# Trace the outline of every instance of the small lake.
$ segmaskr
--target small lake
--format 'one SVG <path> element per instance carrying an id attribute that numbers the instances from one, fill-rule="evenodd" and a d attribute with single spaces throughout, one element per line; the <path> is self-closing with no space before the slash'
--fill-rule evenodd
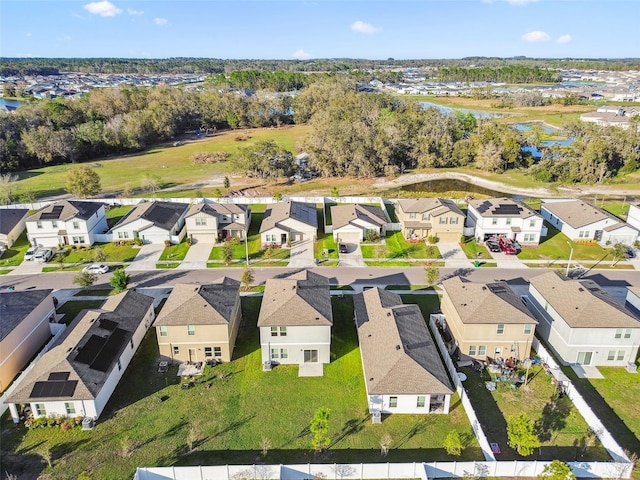
<path id="1" fill-rule="evenodd" d="M 14 110 L 21 106 L 23 102 L 16 100 L 9 100 L 2 98 L 0 98 L 0 107 L 4 107 L 4 106 L 8 107 L 9 110 Z"/>
<path id="2" fill-rule="evenodd" d="M 467 113 L 471 113 L 474 117 L 479 118 L 499 118 L 503 116 L 498 113 L 491 112 L 479 110 L 474 110 L 458 108 L 448 107 L 434 103 L 426 101 L 420 101 L 416 102 L 424 109 L 435 108 L 439 110 L 444 113 L 449 114 L 455 112 Z"/>

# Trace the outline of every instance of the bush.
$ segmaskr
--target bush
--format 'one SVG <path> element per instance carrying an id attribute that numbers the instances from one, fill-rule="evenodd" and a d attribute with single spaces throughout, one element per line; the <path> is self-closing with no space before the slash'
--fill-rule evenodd
<path id="1" fill-rule="evenodd" d="M 226 152 L 217 151 L 215 152 L 199 152 L 192 155 L 189 159 L 195 164 L 212 164 L 225 162 L 229 158 L 230 154 Z"/>
<path id="2" fill-rule="evenodd" d="M 133 242 L 134 244 L 138 246 L 142 246 L 143 244 L 143 240 L 140 238 L 136 238 Z"/>
<path id="3" fill-rule="evenodd" d="M 367 230 L 365 234 L 365 240 L 368 242 L 376 242 L 378 239 L 379 238 L 377 232 L 374 230 Z"/>
<path id="4" fill-rule="evenodd" d="M 65 421 L 64 419 L 60 425 L 61 430 L 63 431 L 67 431 L 71 429 L 74 426 L 72 421 L 67 419 Z"/>
<path id="5" fill-rule="evenodd" d="M 234 140 L 238 142 L 243 141 L 245 141 L 251 138 L 249 135 L 241 134 L 240 135 L 236 135 L 234 138 Z"/>
<path id="6" fill-rule="evenodd" d="M 428 241 L 430 244 L 434 244 L 438 242 L 438 237 L 436 236 L 430 236 L 428 237 Z"/>
<path id="7" fill-rule="evenodd" d="M 164 241 L 165 247 L 169 247 L 171 246 L 171 242 L 170 240 L 166 240 Z"/>

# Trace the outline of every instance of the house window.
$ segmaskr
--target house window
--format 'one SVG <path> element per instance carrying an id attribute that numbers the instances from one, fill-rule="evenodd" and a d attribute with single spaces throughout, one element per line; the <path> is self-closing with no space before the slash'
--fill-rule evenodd
<path id="1" fill-rule="evenodd" d="M 579 238 L 588 238 L 589 236 L 589 231 L 579 231 Z"/>
<path id="2" fill-rule="evenodd" d="M 73 229 L 77 230 L 78 229 L 80 228 L 79 222 L 77 221 L 73 221 L 72 223 Z"/>
<path id="3" fill-rule="evenodd" d="M 486 356 L 486 346 L 478 346 L 478 356 Z"/>
<path id="4" fill-rule="evenodd" d="M 274 336 L 278 336 L 278 327 L 273 327 L 273 325 L 270 329 L 272 338 Z"/>
<path id="5" fill-rule="evenodd" d="M 417 400 L 416 407 L 419 408 L 424 408 L 426 404 L 426 397 L 424 396 L 417 396 Z"/>
<path id="6" fill-rule="evenodd" d="M 72 402 L 65 402 L 65 410 L 67 415 L 73 415 L 76 413 L 75 404 Z"/>
<path id="7" fill-rule="evenodd" d="M 277 348 L 271 348 L 271 359 L 278 359 L 279 357 L 279 352 Z"/>
<path id="8" fill-rule="evenodd" d="M 73 236 L 72 239 L 73 244 L 75 245 L 80 244 L 84 244 L 84 237 L 82 236 Z"/>
<path id="9" fill-rule="evenodd" d="M 496 225 L 498 224 L 498 220 L 497 218 L 493 218 L 492 221 L 492 225 Z"/>
<path id="10" fill-rule="evenodd" d="M 524 234 L 524 242 L 534 242 L 535 240 L 535 234 L 529 233 L 528 234 Z"/>
<path id="11" fill-rule="evenodd" d="M 217 357 L 221 357 L 221 347 L 214 347 L 214 356 Z"/>
<path id="12" fill-rule="evenodd" d="M 411 212 L 410 214 L 409 212 L 409 217 L 410 219 L 414 219 L 416 218 L 416 214 L 415 212 Z"/>
<path id="13" fill-rule="evenodd" d="M 531 219 L 529 223 L 529 227 L 535 228 L 536 226 L 536 221 L 535 219 Z"/>
<path id="14" fill-rule="evenodd" d="M 625 351 L 623 350 L 619 350 L 618 353 L 617 360 L 619 361 L 623 361 L 625 357 Z"/>
<path id="15" fill-rule="evenodd" d="M 205 358 L 209 358 L 213 357 L 213 354 L 212 347 L 204 347 L 204 352 Z"/>
<path id="16" fill-rule="evenodd" d="M 524 327 L 524 332 L 522 332 L 526 335 L 530 335 L 532 332 L 532 324 L 525 324 Z"/>
<path id="17" fill-rule="evenodd" d="M 497 323 L 497 328 L 496 333 L 499 334 L 503 334 L 504 332 L 505 325 L 503 323 L 499 323 L 498 325 Z"/>
<path id="18" fill-rule="evenodd" d="M 58 222 L 56 220 L 52 220 L 52 227 L 54 228 L 58 228 Z"/>
<path id="19" fill-rule="evenodd" d="M 198 226 L 206 226 L 207 224 L 207 218 L 205 217 L 196 217 L 195 220 L 195 225 Z"/>
<path id="20" fill-rule="evenodd" d="M 390 408 L 394 408 L 397 407 L 397 396 L 391 396 L 389 400 L 389 406 Z"/>
<path id="21" fill-rule="evenodd" d="M 430 214 L 428 213 L 423 213 L 422 216 L 422 220 L 427 221 L 430 219 Z"/>
<path id="22" fill-rule="evenodd" d="M 511 225 L 512 221 L 512 219 L 511 218 L 507 218 L 506 221 L 506 225 Z"/>
<path id="23" fill-rule="evenodd" d="M 188 325 L 187 327 L 188 335 L 190 336 L 194 336 L 195 334 L 195 326 L 193 325 Z"/>
<path id="24" fill-rule="evenodd" d="M 443 216 L 441 216 L 439 220 L 439 224 L 447 224 L 447 217 Z"/>
<path id="25" fill-rule="evenodd" d="M 179 356 L 180 354 L 180 350 L 179 346 L 173 346 L 173 355 L 175 356 Z"/>
<path id="26" fill-rule="evenodd" d="M 614 337 L 616 339 L 618 339 L 622 337 L 622 329 L 617 329 Z"/>
<path id="27" fill-rule="evenodd" d="M 38 220 L 36 223 L 36 225 L 38 229 L 42 229 L 43 227 L 42 222 Z"/>
<path id="28" fill-rule="evenodd" d="M 274 234 L 265 234 L 266 242 L 276 242 L 276 235 Z"/>
<path id="29" fill-rule="evenodd" d="M 125 231 L 126 232 L 118 232 L 118 238 L 121 239 L 128 239 L 129 237 L 129 233 Z"/>
<path id="30" fill-rule="evenodd" d="M 287 359 L 288 357 L 288 350 L 285 348 L 281 348 L 280 351 L 280 358 L 283 359 Z"/>
<path id="31" fill-rule="evenodd" d="M 614 350 L 610 350 L 608 353 L 607 359 L 608 361 L 612 361 L 616 358 L 615 357 L 616 352 Z"/>
<path id="32" fill-rule="evenodd" d="M 459 218 L 457 217 L 450 217 L 449 219 L 449 223 L 452 224 L 458 224 L 459 220 Z"/>
<path id="33" fill-rule="evenodd" d="M 161 337 L 165 337 L 168 335 L 167 328 L 166 326 L 159 326 L 159 332 Z"/>
<path id="34" fill-rule="evenodd" d="M 36 414 L 38 416 L 45 416 L 46 414 L 46 412 L 45 405 L 41 403 L 37 403 L 33 406 L 35 406 Z"/>
<path id="35" fill-rule="evenodd" d="M 117 361 L 118 372 L 119 371 L 123 368 L 122 367 L 121 362 L 119 358 Z"/>
<path id="36" fill-rule="evenodd" d="M 631 329 L 626 329 L 624 334 L 624 338 L 627 339 L 629 339 L 631 336 Z"/>
<path id="37" fill-rule="evenodd" d="M 469 355 L 472 356 L 476 356 L 477 354 L 477 347 L 475 346 L 469 346 Z"/>

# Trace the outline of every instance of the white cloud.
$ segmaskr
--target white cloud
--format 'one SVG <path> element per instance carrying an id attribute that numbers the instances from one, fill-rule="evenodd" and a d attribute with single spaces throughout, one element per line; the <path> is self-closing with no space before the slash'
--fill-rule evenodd
<path id="1" fill-rule="evenodd" d="M 303 50 L 304 49 L 300 49 L 298 50 L 292 54 L 292 58 L 302 60 L 311 58 L 311 54 L 308 53 Z"/>
<path id="2" fill-rule="evenodd" d="M 522 36 L 522 39 L 528 42 L 545 42 L 550 40 L 550 37 L 546 32 L 542 31 L 533 31 L 527 33 Z"/>
<path id="3" fill-rule="evenodd" d="M 154 23 L 159 26 L 164 26 L 168 24 L 168 20 L 165 18 L 156 17 L 155 19 L 154 17 Z"/>
<path id="4" fill-rule="evenodd" d="M 351 24 L 350 28 L 354 31 L 359 33 L 368 34 L 373 34 L 381 31 L 382 29 L 374 26 L 368 23 L 359 20 Z"/>
<path id="5" fill-rule="evenodd" d="M 111 17 L 122 13 L 122 10 L 118 8 L 113 4 L 107 0 L 102 0 L 102 1 L 87 3 L 83 8 L 92 14 L 98 15 L 104 17 Z"/>
<path id="6" fill-rule="evenodd" d="M 138 16 L 140 16 L 144 14 L 144 11 L 140 10 L 136 10 L 128 8 L 127 7 L 127 11 L 129 15 Z"/>
<path id="7" fill-rule="evenodd" d="M 557 43 L 562 44 L 570 43 L 573 40 L 571 35 L 567 34 L 566 34 L 559 37 L 558 36 Z"/>

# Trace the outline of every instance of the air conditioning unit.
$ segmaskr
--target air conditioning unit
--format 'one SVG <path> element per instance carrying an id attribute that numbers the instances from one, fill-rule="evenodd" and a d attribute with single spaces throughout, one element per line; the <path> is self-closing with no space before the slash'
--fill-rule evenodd
<path id="1" fill-rule="evenodd" d="M 273 366 L 271 361 L 267 361 L 263 363 L 263 371 L 271 371 Z"/>
<path id="2" fill-rule="evenodd" d="M 381 422 L 381 412 L 378 410 L 376 410 L 372 412 L 372 416 L 371 416 L 373 425 L 374 424 L 380 424 Z"/>
<path id="3" fill-rule="evenodd" d="M 82 421 L 82 430 L 92 430 L 94 426 L 94 422 L 93 418 L 89 417 L 85 417 Z"/>

